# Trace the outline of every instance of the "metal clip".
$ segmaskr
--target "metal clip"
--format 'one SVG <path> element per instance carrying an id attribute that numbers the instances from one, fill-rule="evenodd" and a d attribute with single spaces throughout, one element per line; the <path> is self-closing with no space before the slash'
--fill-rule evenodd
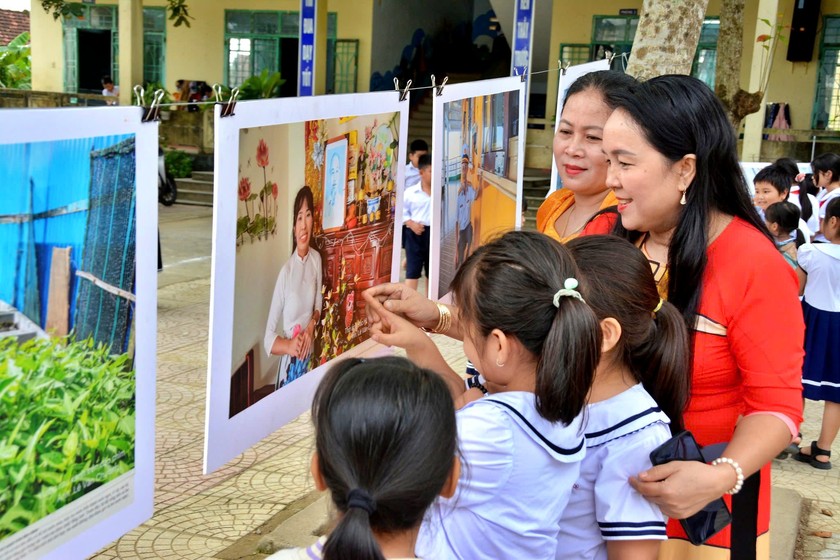
<path id="1" fill-rule="evenodd" d="M 616 52 L 615 54 L 614 52 L 609 50 L 605 50 L 605 54 L 609 65 L 612 66 L 613 61 L 616 56 Z"/>
<path id="2" fill-rule="evenodd" d="M 234 116 L 234 112 L 235 106 L 239 96 L 240 91 L 238 87 L 234 87 L 231 91 L 230 97 L 228 101 L 222 104 L 220 116 L 222 118 Z"/>
<path id="3" fill-rule="evenodd" d="M 448 77 L 444 77 L 444 78 L 440 85 L 436 85 L 435 75 L 431 75 L 432 82 L 432 86 L 435 91 L 435 96 L 442 96 L 443 91 L 444 87 L 448 81 Z"/>
<path id="4" fill-rule="evenodd" d="M 135 95 L 135 101 L 137 106 L 143 106 L 143 99 L 145 96 L 145 89 L 139 84 L 134 86 L 133 91 Z"/>
<path id="5" fill-rule="evenodd" d="M 223 102 L 222 95 L 222 87 L 219 83 L 214 83 L 212 86 L 212 90 L 213 90 L 216 103 L 221 103 Z"/>
<path id="6" fill-rule="evenodd" d="M 401 102 L 405 101 L 408 97 L 408 93 L 410 88 L 412 84 L 412 80 L 409 79 L 406 84 L 404 89 L 400 92 L 399 101 Z"/>
<path id="7" fill-rule="evenodd" d="M 565 76 L 567 72 L 571 65 L 569 61 L 565 61 L 558 60 L 558 64 L 561 74 Z"/>
<path id="8" fill-rule="evenodd" d="M 160 120 L 160 111 L 161 109 L 160 104 L 165 94 L 164 89 L 159 89 L 154 92 L 152 102 L 148 108 L 144 107 L 143 116 L 140 122 L 154 122 Z"/>

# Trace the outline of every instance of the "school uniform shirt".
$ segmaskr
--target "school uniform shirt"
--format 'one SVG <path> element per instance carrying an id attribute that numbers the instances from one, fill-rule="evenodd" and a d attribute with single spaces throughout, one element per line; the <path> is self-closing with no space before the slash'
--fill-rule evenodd
<path id="1" fill-rule="evenodd" d="M 808 274 L 804 292 L 804 300 L 811 306 L 823 311 L 840 312 L 840 245 L 825 243 L 800 247 L 797 254 L 799 266 Z"/>
<path id="2" fill-rule="evenodd" d="M 505 392 L 491 395 L 468 404 L 456 413 L 459 447 L 463 463 L 456 493 L 452 498 L 438 498 L 427 512 L 420 530 L 415 552 L 420 558 L 472 560 L 480 558 L 554 560 L 560 517 L 569 499 L 572 487 L 580 472 L 580 462 L 586 453 L 580 414 L 570 425 L 549 422 L 537 414 L 534 393 L 522 392 Z"/>
<path id="3" fill-rule="evenodd" d="M 820 220 L 825 220 L 826 208 L 829 202 L 833 199 L 840 196 L 840 188 L 837 188 L 830 192 L 826 191 L 823 187 L 817 195 L 818 214 Z M 825 237 L 822 232 L 816 234 L 814 240 L 819 242 L 828 243 L 828 241 Z"/>
<path id="4" fill-rule="evenodd" d="M 669 419 L 640 383 L 609 399 L 588 405 L 585 419 L 586 455 L 582 462 L 580 475 L 573 487 L 570 500 L 561 518 L 556 560 L 607 560 L 606 540 L 666 540 L 666 518 L 659 508 L 632 488 L 628 479 L 652 467 L 649 457 L 649 453 L 670 438 Z"/>
<path id="5" fill-rule="evenodd" d="M 420 181 L 420 173 L 418 168 L 414 166 L 411 162 L 407 162 L 405 169 L 405 188 L 407 189 L 418 184 Z"/>
<path id="6" fill-rule="evenodd" d="M 267 356 L 271 356 L 271 350 L 276 337 L 291 338 L 296 324 L 303 330 L 310 321 L 314 310 L 320 310 L 322 302 L 322 278 L 321 255 L 311 247 L 306 256 L 300 257 L 296 250 L 281 269 L 276 282 L 271 302 L 264 338 L 264 349 Z M 281 371 L 285 372 L 290 357 L 285 355 L 281 357 Z"/>
<path id="7" fill-rule="evenodd" d="M 301 548 L 283 549 L 267 557 L 266 560 L 321 560 L 323 557 L 323 550 L 327 540 L 327 536 L 321 536 L 312 546 L 305 548 Z M 410 559 L 395 559 L 392 560 L 412 560 Z"/>
<path id="8" fill-rule="evenodd" d="M 431 196 L 424 192 L 420 184 L 418 184 L 405 191 L 404 199 L 403 218 L 403 224 L 411 220 L 426 226 L 430 226 L 431 208 Z"/>
<path id="9" fill-rule="evenodd" d="M 476 198 L 476 192 L 469 184 L 463 189 L 459 189 L 457 196 L 457 217 L 458 229 L 461 231 L 465 230 L 470 224 L 471 216 L 471 207 L 472 203 Z"/>

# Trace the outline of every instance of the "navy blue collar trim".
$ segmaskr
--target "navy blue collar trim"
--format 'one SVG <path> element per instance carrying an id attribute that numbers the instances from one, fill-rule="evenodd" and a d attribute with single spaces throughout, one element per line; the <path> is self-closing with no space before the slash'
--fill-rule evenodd
<path id="1" fill-rule="evenodd" d="M 587 439 L 591 439 L 599 437 L 609 433 L 638 419 L 650 414 L 654 414 L 662 412 L 661 408 L 657 407 L 653 407 L 629 417 L 615 425 L 600 431 L 592 433 L 586 433 L 585 436 Z"/>
<path id="2" fill-rule="evenodd" d="M 518 416 L 541 441 L 553 451 L 559 454 L 566 455 L 573 455 L 579 453 L 584 446 L 585 440 L 581 439 L 580 443 L 574 448 L 570 449 L 563 448 L 556 445 L 549 440 L 542 434 L 517 410 L 512 406 L 507 403 L 490 399 L 486 399 L 487 401 L 504 406 Z"/>

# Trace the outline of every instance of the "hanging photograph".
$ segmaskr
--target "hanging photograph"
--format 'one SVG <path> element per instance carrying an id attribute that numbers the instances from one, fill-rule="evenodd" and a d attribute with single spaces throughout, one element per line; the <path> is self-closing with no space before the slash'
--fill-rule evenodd
<path id="1" fill-rule="evenodd" d="M 232 154 L 236 157 L 217 157 L 214 251 L 205 470 L 211 472 L 307 409 L 326 364 L 341 356 L 359 354 L 371 346 L 362 292 L 373 285 L 397 280 L 399 269 L 399 229 L 399 174 L 403 173 L 408 102 L 391 93 L 274 100 L 237 104 L 234 117 L 216 118 L 216 154 Z"/>
<path id="2" fill-rule="evenodd" d="M 433 118 L 431 247 L 439 249 L 430 251 L 430 296 L 439 299 L 449 293 L 449 286 L 459 266 L 480 246 L 497 235 L 521 225 L 522 187 L 525 136 L 524 93 L 525 82 L 517 77 L 512 77 L 446 86 L 441 95 L 434 97 Z"/>
<path id="3" fill-rule="evenodd" d="M 0 267 L 0 499 L 0 558 L 84 558 L 151 517 L 153 503 L 157 205 L 153 188 L 157 155 L 157 123 L 142 124 L 140 108 L 0 111 Z"/>

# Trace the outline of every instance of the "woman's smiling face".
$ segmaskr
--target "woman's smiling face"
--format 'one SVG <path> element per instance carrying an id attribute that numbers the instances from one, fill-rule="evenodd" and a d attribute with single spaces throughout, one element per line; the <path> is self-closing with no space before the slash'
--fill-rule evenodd
<path id="1" fill-rule="evenodd" d="M 553 150 L 556 165 L 564 186 L 576 194 L 596 194 L 605 190 L 607 167 L 602 148 L 603 128 L 612 111 L 606 103 L 603 96 L 599 91 L 590 88 L 579 92 L 568 98 L 563 109 L 560 122 L 554 137 Z"/>
<path id="2" fill-rule="evenodd" d="M 622 217 L 622 225 L 629 230 L 659 232 L 666 232 L 676 227 L 681 210 L 680 199 L 694 177 L 693 155 L 687 155 L 677 162 L 671 162 L 649 144 L 641 128 L 625 111 L 618 109 L 609 117 L 604 130 L 603 149 L 608 162 L 607 186 L 612 189 L 618 200 L 618 210 Z"/>
<path id="3" fill-rule="evenodd" d="M 313 220 L 312 211 L 309 207 L 308 202 L 304 199 L 303 203 L 295 218 L 294 234 L 295 238 L 297 251 L 300 256 L 305 256 L 309 250 L 313 225 Z"/>

